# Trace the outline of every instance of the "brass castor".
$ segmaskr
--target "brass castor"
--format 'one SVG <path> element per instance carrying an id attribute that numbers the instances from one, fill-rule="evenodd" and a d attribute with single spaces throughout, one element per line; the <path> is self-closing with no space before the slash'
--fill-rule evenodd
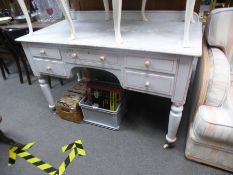
<path id="1" fill-rule="evenodd" d="M 175 143 L 170 143 L 166 141 L 166 142 L 163 147 L 165 149 L 169 149 L 175 147 Z"/>

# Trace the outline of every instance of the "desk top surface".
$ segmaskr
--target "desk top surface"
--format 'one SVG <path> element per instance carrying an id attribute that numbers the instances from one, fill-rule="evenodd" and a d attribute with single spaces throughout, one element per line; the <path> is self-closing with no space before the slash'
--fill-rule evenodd
<path id="1" fill-rule="evenodd" d="M 183 48 L 183 41 L 184 25 L 183 16 L 178 13 L 177 18 L 175 17 L 176 13 L 160 13 L 152 12 L 148 15 L 149 21 L 147 22 L 139 20 L 122 19 L 121 27 L 121 31 L 124 43 L 120 45 L 115 42 L 113 24 L 113 20 L 106 21 L 104 19 L 73 20 L 77 34 L 77 38 L 74 40 L 70 40 L 70 34 L 67 21 L 62 21 L 45 28 L 38 31 L 34 32 L 32 36 L 27 35 L 19 38 L 16 41 L 35 43 L 57 44 L 75 46 L 89 47 L 102 48 L 115 49 L 140 51 L 175 54 L 181 55 L 194 56 L 198 57 L 202 55 L 202 24 L 198 22 L 191 24 L 190 33 L 190 48 Z"/>

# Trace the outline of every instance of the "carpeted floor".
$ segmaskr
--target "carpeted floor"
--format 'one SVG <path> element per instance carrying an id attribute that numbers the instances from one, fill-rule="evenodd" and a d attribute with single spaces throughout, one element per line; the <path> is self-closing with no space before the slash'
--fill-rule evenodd
<path id="1" fill-rule="evenodd" d="M 128 112 L 123 121 L 120 131 L 113 131 L 86 124 L 77 124 L 65 121 L 59 118 L 53 113 L 48 108 L 36 79 L 30 87 L 26 82 L 21 86 L 16 73 L 9 76 L 7 81 L 3 81 L 0 76 L 0 113 L 3 117 L 3 122 L 0 127 L 7 135 L 22 143 L 37 142 L 29 151 L 29 152 L 56 167 L 67 157 L 68 153 L 62 153 L 60 148 L 64 145 L 68 144 L 77 139 L 82 139 L 85 148 L 87 152 L 86 156 L 76 158 L 72 164 L 67 169 L 65 174 L 70 175 L 187 175 L 191 174 L 200 175 L 226 175 L 231 173 L 186 160 L 184 156 L 185 142 L 187 127 L 188 116 L 184 116 L 178 135 L 178 140 L 175 148 L 168 150 L 163 149 L 167 127 L 168 116 L 171 102 L 167 99 L 155 97 L 138 93 L 127 92 Z M 34 167 L 21 158 L 17 158 L 16 163 L 13 167 L 7 167 L 8 155 L 9 146 L 0 143 L 0 175 L 40 175 L 47 174 Z M 75 83 L 74 81 L 66 81 L 64 87 L 60 86 L 58 81 L 53 81 L 54 87 L 52 91 L 57 100 L 63 93 L 67 89 Z"/>

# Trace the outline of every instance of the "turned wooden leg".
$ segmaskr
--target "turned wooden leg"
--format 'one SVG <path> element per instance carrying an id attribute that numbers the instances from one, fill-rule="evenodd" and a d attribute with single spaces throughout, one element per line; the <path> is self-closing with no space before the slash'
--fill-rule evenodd
<path id="1" fill-rule="evenodd" d="M 13 54 L 14 60 L 15 58 L 16 66 L 17 66 L 19 75 L 20 83 L 23 84 L 23 76 L 21 67 L 20 62 L 20 61 L 17 55 Z"/>
<path id="2" fill-rule="evenodd" d="M 43 76 L 40 76 L 39 79 L 39 83 L 42 91 L 49 105 L 49 108 L 53 110 L 55 109 L 55 103 L 53 97 L 51 93 L 51 91 L 48 84 Z"/>
<path id="3" fill-rule="evenodd" d="M 169 148 L 173 147 L 175 142 L 176 142 L 176 136 L 180 123 L 182 116 L 183 107 L 182 105 L 180 106 L 173 104 L 171 107 L 171 109 L 169 117 L 168 132 L 166 136 L 166 145 L 165 143 L 164 148 Z"/>
<path id="4" fill-rule="evenodd" d="M 8 74 L 10 74 L 10 72 L 5 62 L 4 64 L 4 61 L 2 61 L 3 67 L 7 73 Z"/>
<path id="5" fill-rule="evenodd" d="M 52 88 L 52 84 L 51 77 L 49 76 L 47 76 L 47 81 L 50 88 L 51 90 Z"/>
<path id="6" fill-rule="evenodd" d="M 195 4 L 195 0 L 187 0 L 186 4 L 185 19 L 184 32 L 184 36 L 183 47 L 190 47 L 190 40 L 189 42 L 190 37 L 189 39 L 190 33 L 190 24 L 193 17 L 193 13 Z"/>
<path id="7" fill-rule="evenodd" d="M 75 28 L 72 21 L 70 13 L 69 8 L 66 1 L 62 0 L 59 0 L 56 2 L 60 3 L 60 6 L 64 16 L 65 16 L 65 18 L 67 21 L 69 25 L 70 29 L 71 40 L 77 39 L 76 38 L 76 33 Z"/>
<path id="8" fill-rule="evenodd" d="M 4 80 L 6 80 L 5 70 L 4 69 L 3 62 L 0 58 L 0 67 L 2 74 Z"/>
<path id="9" fill-rule="evenodd" d="M 63 80 L 64 79 L 60 78 L 59 79 L 61 86 L 65 85 L 64 84 Z"/>
<path id="10" fill-rule="evenodd" d="M 121 35 L 121 30 L 120 32 L 121 25 L 120 27 L 121 23 L 121 19 L 122 5 L 122 0 L 112 0 L 113 8 L 113 14 L 114 26 L 115 34 L 116 42 L 119 44 L 123 43 L 123 42 Z"/>
<path id="11" fill-rule="evenodd" d="M 145 14 L 145 11 L 147 0 L 142 0 L 142 5 L 141 12 L 143 21 L 148 21 L 148 20 Z"/>
<path id="12" fill-rule="evenodd" d="M 105 11 L 106 15 L 105 18 L 106 20 L 110 20 L 110 16 L 109 5 L 109 1 L 107 0 L 103 0 Z"/>
<path id="13" fill-rule="evenodd" d="M 26 74 L 29 86 L 30 85 L 32 84 L 31 81 L 29 69 L 27 65 L 27 63 L 25 59 L 27 59 L 25 57 L 21 57 L 21 60 L 23 64 Z"/>

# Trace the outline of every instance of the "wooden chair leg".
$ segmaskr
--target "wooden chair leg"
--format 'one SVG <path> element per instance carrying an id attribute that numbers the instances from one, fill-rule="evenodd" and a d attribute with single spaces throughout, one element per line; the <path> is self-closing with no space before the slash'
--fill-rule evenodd
<path id="1" fill-rule="evenodd" d="M 30 75 L 26 61 L 24 57 L 22 57 L 22 61 L 26 74 L 29 86 L 30 85 L 32 84 L 31 81 Z"/>
<path id="2" fill-rule="evenodd" d="M 63 87 L 64 83 L 62 78 L 59 78 L 60 83 Z"/>
<path id="3" fill-rule="evenodd" d="M 1 61 L 3 62 L 3 66 L 7 73 L 8 74 L 10 74 L 10 72 L 7 66 L 4 62 L 5 61 Z"/>
<path id="4" fill-rule="evenodd" d="M 48 75 L 47 80 L 50 88 L 52 88 L 51 79 L 50 75 L 49 77 Z"/>
<path id="5" fill-rule="evenodd" d="M 2 74 L 4 80 L 6 80 L 6 77 L 3 64 L 3 62 L 0 58 L 0 67 Z"/>
<path id="6" fill-rule="evenodd" d="M 17 56 L 14 56 L 15 61 L 17 66 L 19 75 L 20 83 L 23 84 L 23 77 L 21 68 L 20 63 L 20 62 Z"/>

